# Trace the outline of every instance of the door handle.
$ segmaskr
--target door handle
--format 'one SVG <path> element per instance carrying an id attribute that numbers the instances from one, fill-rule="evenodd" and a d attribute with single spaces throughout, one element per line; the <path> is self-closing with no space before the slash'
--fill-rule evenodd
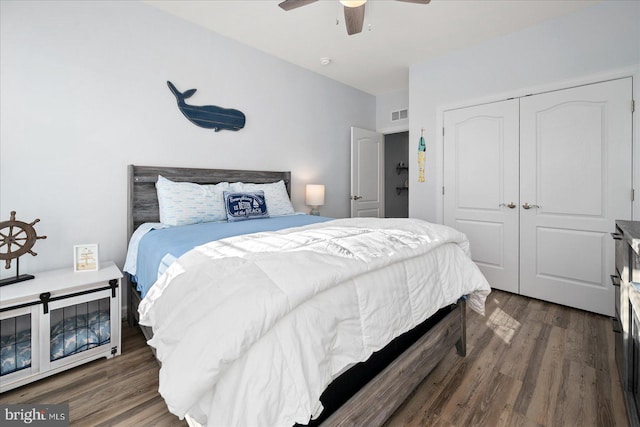
<path id="1" fill-rule="evenodd" d="M 611 317 L 612 327 L 612 331 L 615 333 L 621 333 L 622 331 L 621 325 L 619 320 L 615 317 Z"/>
<path id="2" fill-rule="evenodd" d="M 357 200 L 362 199 L 362 196 L 351 196 L 351 200 Z"/>
<path id="3" fill-rule="evenodd" d="M 511 202 L 507 204 L 502 203 L 498 206 L 500 207 L 505 206 L 511 209 L 514 209 L 516 206 L 517 205 L 513 202 Z"/>
<path id="4" fill-rule="evenodd" d="M 523 208 L 527 210 L 533 208 L 540 208 L 540 206 L 535 204 L 532 205 L 527 202 L 525 202 L 522 206 Z"/>
<path id="5" fill-rule="evenodd" d="M 616 287 L 620 287 L 620 277 L 617 275 L 610 275 L 611 281 L 613 286 Z"/>

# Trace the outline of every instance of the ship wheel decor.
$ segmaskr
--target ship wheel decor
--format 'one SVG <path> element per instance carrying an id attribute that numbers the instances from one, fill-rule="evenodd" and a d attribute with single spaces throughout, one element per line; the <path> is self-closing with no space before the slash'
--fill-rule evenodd
<path id="1" fill-rule="evenodd" d="M 38 254 L 31 250 L 37 239 L 46 239 L 46 236 L 37 236 L 36 232 L 33 225 L 41 220 L 37 219 L 30 223 L 26 223 L 15 219 L 16 211 L 10 212 L 10 220 L 0 222 L 0 260 L 5 260 L 5 269 L 11 268 L 11 260 L 16 258 L 16 276 L 0 280 L 0 286 L 21 282 L 26 280 L 33 279 L 34 275 L 23 274 L 19 275 L 19 257 L 27 253 L 35 256 Z"/>

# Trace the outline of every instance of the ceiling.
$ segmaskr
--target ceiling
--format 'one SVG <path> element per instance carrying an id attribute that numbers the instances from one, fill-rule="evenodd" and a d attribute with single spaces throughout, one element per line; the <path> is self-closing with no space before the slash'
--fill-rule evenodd
<path id="1" fill-rule="evenodd" d="M 348 36 L 345 28 L 342 5 L 336 0 L 323 0 L 286 12 L 278 7 L 279 0 L 148 0 L 144 2 L 167 12 L 287 61 L 374 95 L 408 89 L 409 66 L 477 44 L 598 3 L 592 0 L 434 0 L 425 5 L 388 0 L 369 0 L 366 5 L 363 33 Z M 331 58 L 330 65 L 321 65 L 321 58 Z"/>

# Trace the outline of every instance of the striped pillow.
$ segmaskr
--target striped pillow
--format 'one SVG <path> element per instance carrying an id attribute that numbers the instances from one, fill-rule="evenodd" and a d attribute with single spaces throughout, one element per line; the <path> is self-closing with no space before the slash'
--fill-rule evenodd
<path id="1" fill-rule="evenodd" d="M 225 220 L 227 219 L 223 198 L 223 192 L 228 189 L 229 185 L 226 181 L 215 185 L 203 185 L 187 182 L 173 182 L 159 175 L 156 187 L 159 205 L 160 221 L 164 224 L 173 226 Z"/>
<path id="2" fill-rule="evenodd" d="M 240 187 L 239 191 L 246 192 L 264 191 L 265 196 L 270 216 L 291 215 L 295 213 L 294 209 L 292 205 L 283 180 L 277 182 L 264 184 L 246 183 L 236 183 Z"/>

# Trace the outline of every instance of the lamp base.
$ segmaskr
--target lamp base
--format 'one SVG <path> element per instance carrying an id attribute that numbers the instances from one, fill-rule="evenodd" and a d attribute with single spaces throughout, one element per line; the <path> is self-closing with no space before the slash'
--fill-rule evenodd
<path id="1" fill-rule="evenodd" d="M 310 212 L 310 216 L 311 215 L 319 216 L 320 214 L 318 207 L 319 206 L 312 206 L 312 208 Z"/>

